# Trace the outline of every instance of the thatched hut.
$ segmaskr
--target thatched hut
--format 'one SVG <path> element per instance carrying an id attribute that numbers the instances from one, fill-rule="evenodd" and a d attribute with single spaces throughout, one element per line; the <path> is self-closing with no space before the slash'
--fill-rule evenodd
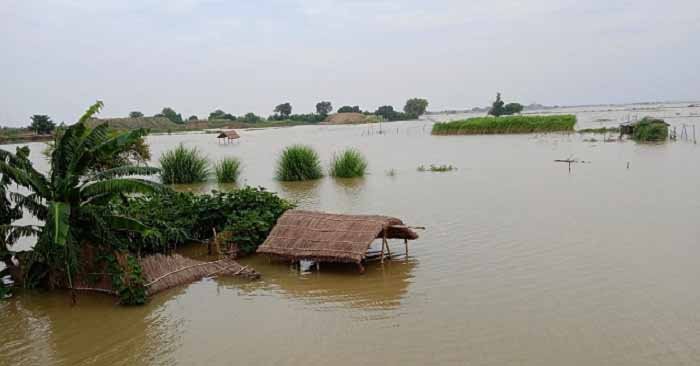
<path id="1" fill-rule="evenodd" d="M 239 134 L 234 130 L 230 130 L 228 131 L 224 131 L 220 133 L 217 137 L 218 141 L 223 141 L 220 139 L 223 139 L 224 143 L 228 143 L 240 138 Z"/>
<path id="2" fill-rule="evenodd" d="M 336 214 L 299 210 L 290 210 L 283 214 L 263 244 L 258 248 L 257 252 L 266 255 L 293 261 L 308 260 L 319 262 L 334 262 L 353 263 L 357 264 L 361 271 L 365 271 L 362 263 L 368 256 L 368 251 L 373 242 L 378 239 L 382 240 L 381 260 L 384 260 L 385 249 L 389 255 L 388 239 L 403 239 L 408 252 L 408 240 L 414 240 L 419 237 L 411 228 L 407 226 L 399 219 L 385 216 Z"/>

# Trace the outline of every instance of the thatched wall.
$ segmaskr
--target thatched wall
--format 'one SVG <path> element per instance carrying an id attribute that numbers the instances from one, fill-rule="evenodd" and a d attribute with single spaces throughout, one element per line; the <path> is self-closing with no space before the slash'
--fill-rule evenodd
<path id="1" fill-rule="evenodd" d="M 312 260 L 322 262 L 338 262 L 359 263 L 366 258 L 367 251 L 374 240 L 383 237 L 385 227 L 387 230 L 387 239 L 395 238 L 412 240 L 419 237 L 414 231 L 404 226 L 402 221 L 396 218 L 383 216 L 359 215 L 346 215 L 298 210 L 288 210 L 278 221 L 266 240 L 258 249 L 258 253 L 295 260 Z"/>

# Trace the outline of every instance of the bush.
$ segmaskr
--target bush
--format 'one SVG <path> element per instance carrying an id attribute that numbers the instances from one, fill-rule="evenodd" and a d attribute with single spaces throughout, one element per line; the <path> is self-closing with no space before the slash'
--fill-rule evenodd
<path id="1" fill-rule="evenodd" d="M 303 145 L 294 145 L 284 149 L 277 163 L 276 179 L 282 181 L 299 181 L 319 179 L 323 176 L 319 156 L 313 148 Z"/>
<path id="2" fill-rule="evenodd" d="M 632 139 L 640 142 L 651 141 L 663 141 L 667 139 L 668 135 L 668 127 L 664 121 L 659 119 L 654 119 L 650 117 L 645 117 L 634 125 L 634 129 L 632 135 Z"/>
<path id="3" fill-rule="evenodd" d="M 232 158 L 226 158 L 222 160 L 218 163 L 214 167 L 217 180 L 220 183 L 235 183 L 240 175 L 241 169 L 241 165 L 240 161 L 236 158 L 230 157 Z"/>
<path id="4" fill-rule="evenodd" d="M 209 172 L 209 164 L 206 158 L 197 148 L 187 149 L 181 143 L 176 149 L 165 152 L 160 158 L 161 170 L 161 179 L 164 184 L 185 184 L 202 182 L 207 179 Z"/>
<path id="5" fill-rule="evenodd" d="M 129 215 L 152 229 L 153 233 L 147 237 L 132 237 L 127 240 L 129 252 L 160 253 L 194 240 L 206 240 L 213 237 L 213 228 L 218 232 L 229 230 L 233 233 L 232 239 L 238 246 L 240 251 L 245 254 L 252 253 L 263 242 L 278 219 L 285 211 L 294 207 L 291 203 L 262 188 L 246 187 L 232 192 L 221 192 L 215 191 L 210 194 L 197 195 L 189 192 L 166 192 L 149 197 L 145 196 L 132 197 L 125 202 L 116 203 L 113 209 L 116 213 Z"/>
<path id="6" fill-rule="evenodd" d="M 464 120 L 441 123 L 437 123 L 433 125 L 432 134 L 437 135 L 482 134 L 497 134 L 520 133 L 548 132 L 565 131 L 572 131 L 576 122 L 576 117 L 573 115 L 554 115 L 550 116 L 510 116 L 494 118 L 495 117 L 477 117 Z"/>
<path id="7" fill-rule="evenodd" d="M 334 177 L 345 178 L 361 177 L 364 176 L 368 164 L 364 156 L 356 149 L 347 149 L 338 155 L 334 155 L 331 161 L 331 166 L 329 174 Z"/>

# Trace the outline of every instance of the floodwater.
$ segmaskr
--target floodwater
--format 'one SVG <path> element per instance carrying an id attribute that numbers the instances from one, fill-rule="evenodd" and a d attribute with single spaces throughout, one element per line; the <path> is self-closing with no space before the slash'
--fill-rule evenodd
<path id="1" fill-rule="evenodd" d="M 259 281 L 220 278 L 203 280 L 154 297 L 146 306 L 130 308 L 115 306 L 113 297 L 83 294 L 73 308 L 66 293 L 20 293 L 0 304 L 0 365 L 397 365 L 700 365 L 700 175 L 700 148 L 688 141 L 653 144 L 602 141 L 602 137 L 571 134 L 488 136 L 430 136 L 430 120 L 384 124 L 380 135 L 378 126 L 317 126 L 241 132 L 240 143 L 219 146 L 213 134 L 150 136 L 154 158 L 179 143 L 202 149 L 213 161 L 229 155 L 241 158 L 245 184 L 264 186 L 298 202 L 301 207 L 345 213 L 389 214 L 426 228 L 411 245 L 409 255 L 384 263 L 369 263 L 366 274 L 359 275 L 353 267 L 323 265 L 320 272 L 303 271 L 253 256 L 242 261 L 264 274 Z M 326 163 L 333 152 L 346 147 L 360 148 L 370 161 L 370 174 L 361 180 L 324 180 L 286 185 L 272 180 L 276 153 L 293 142 L 315 146 Z M 700 122 L 700 108 L 686 108 L 681 105 L 645 105 L 624 107 L 589 107 L 570 110 L 579 116 L 579 128 L 615 124 L 634 115 L 659 115 L 678 128 Z M 458 171 L 437 173 L 415 171 L 420 164 L 453 164 Z M 569 167 L 553 160 L 571 158 L 587 161 Z M 180 188 L 202 191 L 218 188 L 212 184 Z M 34 158 L 40 161 L 40 144 L 32 144 Z M 402 251 L 403 242 L 395 242 L 394 251 Z M 457 116 L 430 116 L 441 120 Z"/>

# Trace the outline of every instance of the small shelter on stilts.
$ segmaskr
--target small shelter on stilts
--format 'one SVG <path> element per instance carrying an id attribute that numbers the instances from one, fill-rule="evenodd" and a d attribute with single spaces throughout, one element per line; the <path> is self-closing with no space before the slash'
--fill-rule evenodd
<path id="1" fill-rule="evenodd" d="M 217 138 L 220 144 L 223 140 L 224 145 L 225 144 L 231 143 L 240 138 L 240 135 L 234 130 L 230 130 L 228 131 L 224 131 L 220 133 L 217 137 Z"/>
<path id="2" fill-rule="evenodd" d="M 299 210 L 289 210 L 281 216 L 265 241 L 256 251 L 264 255 L 294 261 L 307 260 L 317 262 L 332 262 L 355 263 L 361 272 L 365 272 L 363 262 L 371 258 L 377 254 L 368 252 L 373 242 L 379 238 L 382 242 L 382 246 L 378 256 L 382 263 L 387 255 L 391 256 L 388 239 L 403 239 L 407 256 L 408 254 L 408 241 L 417 239 L 418 235 L 411 227 L 407 226 L 399 219 L 385 216 L 332 214 L 328 213 Z"/>

